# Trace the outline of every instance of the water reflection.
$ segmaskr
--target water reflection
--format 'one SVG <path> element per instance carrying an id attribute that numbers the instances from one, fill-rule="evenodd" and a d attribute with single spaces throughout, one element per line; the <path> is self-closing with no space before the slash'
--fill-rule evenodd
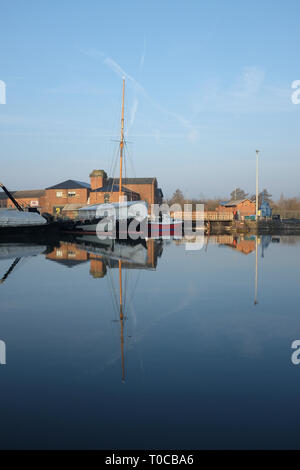
<path id="1" fill-rule="evenodd" d="M 285 442 L 285 435 L 292 439 L 298 424 L 295 419 L 290 431 L 276 411 L 284 406 L 286 419 L 293 420 L 299 410 L 296 400 L 300 372 L 290 361 L 290 344 L 299 337 L 299 317 L 297 309 L 299 302 L 299 237 L 273 236 L 236 236 L 225 234 L 207 237 L 201 251 L 185 251 L 185 240 L 149 240 L 145 243 L 104 243 L 90 236 L 65 239 L 52 244 L 0 244 L 0 304 L 0 379 L 3 400 L 0 415 L 7 433 L 0 435 L 4 446 L 39 447 L 137 447 L 226 447 L 268 444 L 266 436 L 273 436 L 273 442 Z M 14 436 L 20 417 L 33 424 Z M 57 426 L 57 419 L 62 416 L 65 424 L 60 431 Z M 268 424 L 275 415 L 277 420 L 277 429 Z M 13 413 L 17 402 L 19 412 Z M 20 392 L 24 400 L 17 401 Z"/>
<path id="2" fill-rule="evenodd" d="M 77 237 L 71 241 L 63 241 L 49 253 L 45 256 L 49 260 L 54 261 L 64 265 L 69 268 L 77 266 L 79 264 L 88 262 L 90 266 L 89 274 L 95 279 L 101 279 L 108 275 L 110 282 L 110 286 L 112 297 L 112 308 L 115 308 L 119 317 L 120 329 L 120 339 L 122 382 L 125 383 L 125 353 L 124 349 L 125 337 L 125 322 L 128 318 L 127 311 L 127 306 L 125 302 L 126 295 L 132 295 L 132 293 L 128 293 L 128 283 L 124 284 L 124 280 L 122 271 L 130 269 L 136 270 L 145 269 L 156 269 L 158 257 L 162 257 L 163 245 L 162 240 L 155 240 L 123 242 L 116 240 L 99 240 L 96 236 L 90 235 L 85 236 Z M 118 285 L 116 286 L 111 272 L 114 268 L 118 270 Z"/>
<path id="3" fill-rule="evenodd" d="M 0 261 L 12 259 L 11 263 L 0 279 L 0 283 L 4 282 L 11 274 L 23 258 L 44 254 L 46 259 L 70 268 L 74 268 L 85 263 L 89 263 L 90 267 L 89 273 L 93 278 L 98 279 L 104 278 L 107 274 L 108 269 L 119 269 L 119 261 L 122 261 L 122 269 L 145 270 L 155 270 L 159 259 L 163 253 L 163 247 L 173 242 L 176 245 L 187 244 L 185 238 L 172 240 L 166 240 L 150 239 L 146 241 L 138 241 L 129 243 L 125 241 L 111 240 L 103 241 L 92 235 L 86 236 L 67 238 L 51 245 L 38 245 L 22 243 L 0 244 Z M 286 243 L 293 244 L 297 242 L 296 237 L 263 235 L 259 236 L 252 235 L 250 236 L 224 234 L 206 236 L 203 252 L 207 252 L 210 244 L 229 248 L 244 255 L 248 255 L 254 252 L 256 253 L 256 275 L 257 277 L 258 256 L 264 258 L 266 249 L 272 244 Z M 193 241 L 189 237 L 188 242 L 197 244 L 197 238 Z"/>
<path id="4" fill-rule="evenodd" d="M 127 243 L 114 240 L 109 240 L 105 243 L 96 237 L 97 236 L 90 236 L 78 237 L 74 240 L 70 241 L 61 241 L 59 245 L 53 248 L 51 252 L 46 255 L 46 258 L 71 268 L 83 263 L 89 262 L 90 266 L 90 274 L 95 278 L 103 278 L 107 273 L 107 269 L 118 268 L 120 259 L 122 262 L 122 267 L 126 269 L 156 269 L 158 257 L 161 257 L 163 249 L 163 242 L 160 240 L 148 240 L 147 242 Z"/>
<path id="5" fill-rule="evenodd" d="M 0 242 L 0 261 L 13 259 L 13 261 L 2 275 L 0 279 L 0 284 L 3 284 L 11 273 L 12 273 L 23 258 L 35 256 L 40 255 L 38 254 L 46 253 L 48 249 L 46 245 L 38 245 L 22 243 L 2 244 Z M 51 249 L 51 247 L 48 248 Z"/>

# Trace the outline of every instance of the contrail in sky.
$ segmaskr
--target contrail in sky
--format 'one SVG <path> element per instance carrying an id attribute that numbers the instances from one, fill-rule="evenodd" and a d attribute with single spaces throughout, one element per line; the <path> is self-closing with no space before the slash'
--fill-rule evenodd
<path id="1" fill-rule="evenodd" d="M 88 55 L 94 58 L 104 58 L 103 63 L 111 69 L 114 73 L 122 78 L 125 77 L 128 81 L 132 83 L 135 91 L 139 93 L 154 107 L 161 112 L 169 116 L 179 122 L 182 126 L 188 130 L 189 134 L 189 138 L 193 140 L 198 134 L 197 129 L 193 126 L 189 120 L 185 118 L 181 115 L 177 113 L 172 112 L 168 110 L 151 98 L 144 88 L 134 77 L 130 75 L 114 60 L 110 57 L 106 57 L 103 53 L 93 49 L 93 50 L 87 52 Z M 140 61 L 140 71 L 144 63 L 145 57 L 145 46 Z M 132 113 L 133 119 L 136 113 L 138 105 L 138 101 L 137 103 L 133 103 Z"/>
<path id="2" fill-rule="evenodd" d="M 134 88 L 134 97 L 132 106 L 131 111 L 130 120 L 128 128 L 128 134 L 129 134 L 132 127 L 133 126 L 138 107 L 139 102 L 137 96 L 137 90 L 135 85 Z M 146 42 L 144 37 L 144 44 L 142 54 L 140 59 L 139 70 L 138 79 L 140 80 L 145 59 L 146 51 Z"/>

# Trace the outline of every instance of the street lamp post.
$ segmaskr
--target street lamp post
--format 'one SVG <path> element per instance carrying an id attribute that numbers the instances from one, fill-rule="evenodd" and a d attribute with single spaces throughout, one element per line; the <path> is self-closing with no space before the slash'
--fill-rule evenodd
<path id="1" fill-rule="evenodd" d="M 258 220 L 258 204 L 259 186 L 259 152 L 261 151 L 257 150 L 256 151 L 256 220 Z"/>

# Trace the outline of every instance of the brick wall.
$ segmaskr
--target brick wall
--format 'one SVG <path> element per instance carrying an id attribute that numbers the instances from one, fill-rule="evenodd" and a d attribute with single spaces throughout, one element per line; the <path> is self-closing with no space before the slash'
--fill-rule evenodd
<path id="1" fill-rule="evenodd" d="M 105 195 L 109 195 L 109 201 L 107 202 L 112 203 L 119 202 L 119 192 L 115 192 L 111 193 L 107 192 L 108 193 L 100 192 L 91 192 L 90 195 L 90 199 L 89 203 L 92 204 L 100 204 L 105 202 Z M 138 195 L 134 196 L 131 200 L 139 200 Z M 126 193 L 122 191 L 121 195 L 123 198 L 126 194 Z"/>
<path id="2" fill-rule="evenodd" d="M 15 197 L 15 200 L 24 208 L 28 207 L 32 207 L 37 208 L 40 212 L 44 212 L 45 201 L 45 197 L 39 197 L 23 198 L 19 198 Z M 15 209 L 15 205 L 13 203 L 10 199 L 7 199 L 7 207 Z"/>
<path id="3" fill-rule="evenodd" d="M 86 205 L 89 196 L 90 190 L 86 188 L 68 189 L 50 189 L 46 190 L 45 203 L 45 208 L 44 212 L 47 212 L 54 215 L 60 215 L 63 208 L 66 204 L 79 204 Z"/>
<path id="4" fill-rule="evenodd" d="M 76 244 L 74 244 L 66 242 L 61 242 L 59 247 L 55 247 L 53 251 L 45 256 L 48 259 L 60 261 L 63 260 L 80 261 L 84 261 L 88 260 L 88 258 L 89 254 L 85 251 L 78 248 Z"/>
<path id="5" fill-rule="evenodd" d="M 229 213 L 232 212 L 239 211 L 241 216 L 245 216 L 254 215 L 256 211 L 255 203 L 249 200 L 246 200 L 233 207 L 219 206 L 217 209 L 218 212 L 225 212 Z"/>

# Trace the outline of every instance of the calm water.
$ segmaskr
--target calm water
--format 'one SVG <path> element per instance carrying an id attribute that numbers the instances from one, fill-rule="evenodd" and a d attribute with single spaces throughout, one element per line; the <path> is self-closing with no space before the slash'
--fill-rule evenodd
<path id="1" fill-rule="evenodd" d="M 7 363 L 0 365 L 0 448 L 99 448 L 110 449 L 143 448 L 147 449 L 268 448 L 299 448 L 300 390 L 300 365 L 294 365 L 291 360 L 293 340 L 300 339 L 300 237 L 267 237 L 236 240 L 229 236 L 211 238 L 201 251 L 188 251 L 176 241 L 148 241 L 148 246 L 96 247 L 90 244 L 64 243 L 57 247 L 42 245 L 36 246 L 0 245 L 0 276 L 4 280 L 0 287 L 0 360 Z M 120 271 L 122 278 L 122 295 L 124 320 L 120 319 Z M 257 249 L 257 296 L 255 305 L 256 245 Z"/>

